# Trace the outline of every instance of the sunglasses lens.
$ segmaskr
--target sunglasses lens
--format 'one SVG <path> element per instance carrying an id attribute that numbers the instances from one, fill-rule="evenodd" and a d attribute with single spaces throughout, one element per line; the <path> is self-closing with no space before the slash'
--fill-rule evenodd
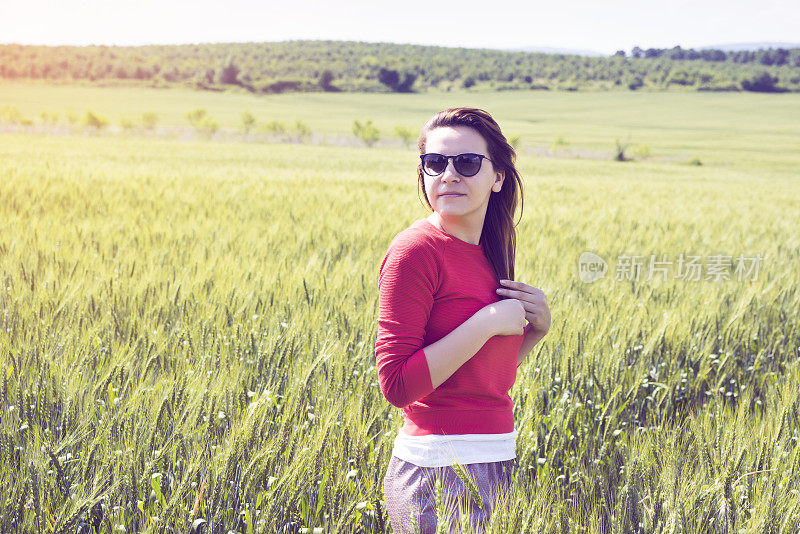
<path id="1" fill-rule="evenodd" d="M 447 165 L 447 159 L 441 155 L 437 154 L 426 154 L 423 159 L 423 170 L 430 175 L 437 175 L 442 173 L 445 169 Z"/>
<path id="2" fill-rule="evenodd" d="M 475 175 L 480 170 L 481 164 L 481 160 L 480 156 L 473 154 L 460 154 L 454 160 L 454 168 L 462 175 L 467 177 Z"/>

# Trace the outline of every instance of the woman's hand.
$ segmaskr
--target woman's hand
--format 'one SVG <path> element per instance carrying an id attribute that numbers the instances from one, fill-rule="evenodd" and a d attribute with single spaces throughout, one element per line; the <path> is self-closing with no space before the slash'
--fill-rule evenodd
<path id="1" fill-rule="evenodd" d="M 508 280 L 500 280 L 500 283 L 505 286 L 497 289 L 498 295 L 518 300 L 522 303 L 525 310 L 525 316 L 528 322 L 537 333 L 546 334 L 549 330 L 551 320 L 549 308 L 546 301 L 544 293 L 541 289 L 531 286 L 521 282 Z"/>
<path id="2" fill-rule="evenodd" d="M 514 299 L 505 299 L 485 306 L 476 314 L 481 316 L 482 323 L 487 325 L 490 332 L 490 337 L 497 335 L 520 335 L 524 334 L 526 318 L 526 311 L 521 301 Z"/>

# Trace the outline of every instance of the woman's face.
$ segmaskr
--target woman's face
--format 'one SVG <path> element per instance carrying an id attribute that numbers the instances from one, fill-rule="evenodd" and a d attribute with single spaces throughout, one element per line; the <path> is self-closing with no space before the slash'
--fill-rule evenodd
<path id="1" fill-rule="evenodd" d="M 444 172 L 437 176 L 430 176 L 423 173 L 426 195 L 432 207 L 443 219 L 460 220 L 465 223 L 482 224 L 492 191 L 500 191 L 505 173 L 496 171 L 489 160 L 483 159 L 478 173 L 470 177 L 461 176 L 453 167 L 453 160 L 450 159 Z M 453 156 L 464 153 L 475 153 L 490 157 L 485 139 L 474 129 L 464 126 L 438 127 L 428 132 L 425 144 L 425 152 Z M 445 195 L 448 193 L 455 193 L 458 195 Z"/>

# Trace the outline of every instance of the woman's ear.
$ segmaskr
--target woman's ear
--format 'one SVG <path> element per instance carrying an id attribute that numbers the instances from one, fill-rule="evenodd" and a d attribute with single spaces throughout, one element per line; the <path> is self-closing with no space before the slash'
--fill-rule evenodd
<path id="1" fill-rule="evenodd" d="M 500 191 L 504 182 L 505 176 L 505 172 L 503 171 L 499 171 L 496 173 L 496 177 L 495 182 L 492 186 L 492 191 L 496 192 Z"/>

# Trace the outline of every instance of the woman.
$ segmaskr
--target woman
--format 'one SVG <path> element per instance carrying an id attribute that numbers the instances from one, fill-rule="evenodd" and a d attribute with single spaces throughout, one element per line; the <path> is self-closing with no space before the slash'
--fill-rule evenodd
<path id="1" fill-rule="evenodd" d="M 376 355 L 379 384 L 388 402 L 403 409 L 404 425 L 396 439 L 384 482 L 387 510 L 395 532 L 414 532 L 414 522 L 425 532 L 435 532 L 437 523 L 435 486 L 438 479 L 445 498 L 469 509 L 470 523 L 479 530 L 489 517 L 499 488 L 508 486 L 516 464 L 513 404 L 508 392 L 516 379 L 516 368 L 550 328 L 550 313 L 542 290 L 514 280 L 515 238 L 513 216 L 522 193 L 521 179 L 514 165 L 516 154 L 489 113 L 476 108 L 455 108 L 438 112 L 423 126 L 418 143 L 421 155 L 418 178 L 431 214 L 425 219 L 420 219 L 394 237 L 379 270 L 379 310 Z M 451 466 L 461 464 L 481 495 L 472 494 Z M 448 519 L 452 527 L 459 520 L 457 508 Z"/>

